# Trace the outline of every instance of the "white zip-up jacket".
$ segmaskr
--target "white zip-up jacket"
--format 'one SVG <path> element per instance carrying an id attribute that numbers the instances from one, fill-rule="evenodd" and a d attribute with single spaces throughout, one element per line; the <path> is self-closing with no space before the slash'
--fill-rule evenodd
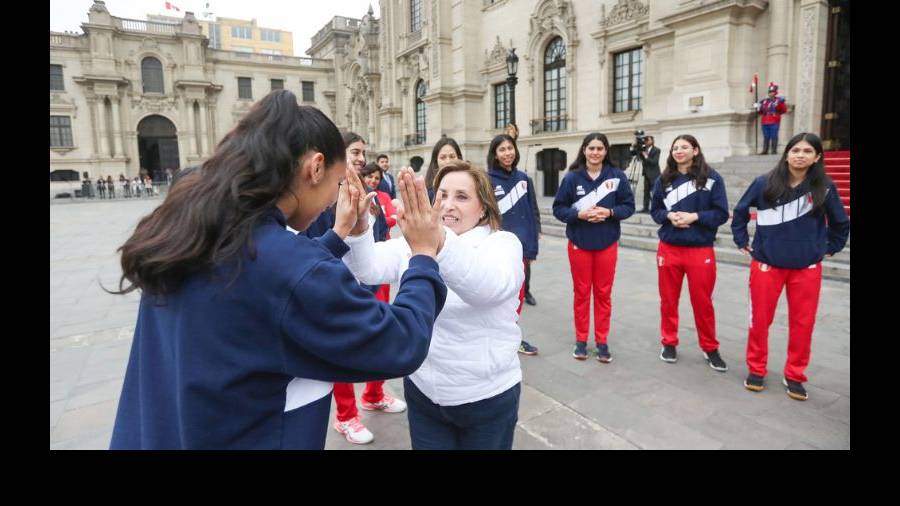
<path id="1" fill-rule="evenodd" d="M 444 406 L 454 406 L 490 398 L 511 388 L 521 381 L 522 375 L 517 351 L 521 341 L 521 332 L 517 322 L 518 295 L 524 280 L 524 270 L 521 243 L 514 234 L 502 231 L 492 232 L 488 225 L 481 225 L 459 235 L 445 227 L 446 237 L 442 249 L 436 258 L 440 268 L 440 273 L 448 288 L 448 295 L 443 309 L 434 324 L 432 338 L 426 361 L 409 378 L 432 402 Z M 357 237 L 348 236 L 345 241 L 351 249 L 342 259 L 360 283 L 374 285 L 398 282 L 407 268 L 412 251 L 404 238 L 375 243 L 371 225 L 367 232 Z"/>

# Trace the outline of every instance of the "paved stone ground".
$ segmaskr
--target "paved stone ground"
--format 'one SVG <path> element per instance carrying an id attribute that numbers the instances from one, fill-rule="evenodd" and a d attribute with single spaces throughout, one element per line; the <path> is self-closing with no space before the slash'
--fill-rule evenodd
<path id="1" fill-rule="evenodd" d="M 786 356 L 786 307 L 783 295 L 770 335 L 770 372 L 767 391 L 756 394 L 746 391 L 741 384 L 747 372 L 743 357 L 748 321 L 747 269 L 740 266 L 720 264 L 714 297 L 721 350 L 731 369 L 722 375 L 708 368 L 698 347 L 686 287 L 682 295 L 679 358 L 677 365 L 659 361 L 658 323 L 659 313 L 654 253 L 620 248 L 613 298 L 612 326 L 609 344 L 615 360 L 610 364 L 573 360 L 572 287 L 563 239 L 544 237 L 532 275 L 532 289 L 539 305 L 525 307 L 520 323 L 529 341 L 540 348 L 540 355 L 521 358 L 524 379 L 514 449 L 850 449 L 850 284 L 836 281 L 824 281 L 807 383 L 810 399 L 804 403 L 789 399 L 780 385 L 780 372 Z M 160 203 L 159 199 L 50 205 L 50 449 L 105 449 L 108 445 L 136 317 L 138 295 L 115 296 L 104 293 L 98 284 L 115 288 L 119 274 L 117 249 L 141 218 Z M 330 429 L 327 449 L 410 449 L 406 415 L 361 412 L 362 420 L 377 437 L 371 445 L 352 445 Z M 402 382 L 398 379 L 387 382 L 387 388 L 402 399 Z"/>

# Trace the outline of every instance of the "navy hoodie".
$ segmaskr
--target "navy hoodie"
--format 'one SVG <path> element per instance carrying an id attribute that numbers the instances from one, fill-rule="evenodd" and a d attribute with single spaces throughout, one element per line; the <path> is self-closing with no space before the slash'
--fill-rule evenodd
<path id="1" fill-rule="evenodd" d="M 318 383 L 314 396 L 292 390 L 299 378 L 321 382 L 358 382 L 406 376 L 421 367 L 429 348 L 434 320 L 442 309 L 447 293 L 436 262 L 427 256 L 412 256 L 393 305 L 380 302 L 360 286 L 340 259 L 350 248 L 331 230 L 317 240 L 288 232 L 282 212 L 273 207 L 258 224 L 252 235 L 256 253 L 254 261 L 244 252 L 241 274 L 229 287 L 233 270 L 222 266 L 186 277 L 180 287 L 163 298 L 142 294 L 132 347 L 112 436 L 111 449 L 324 449 L 331 399 L 330 385 Z"/>
<path id="2" fill-rule="evenodd" d="M 608 164 L 604 164 L 596 180 L 592 180 L 584 166 L 571 171 L 563 178 L 553 204 L 553 212 L 555 217 L 566 224 L 566 237 L 579 248 L 587 250 L 604 250 L 620 239 L 620 221 L 629 218 L 635 211 L 634 195 L 624 172 Z M 612 209 L 614 215 L 603 222 L 592 223 L 578 218 L 578 211 L 595 206 Z"/>
<path id="3" fill-rule="evenodd" d="M 812 194 L 807 180 L 789 191 L 789 195 L 772 205 L 764 197 L 768 175 L 763 175 L 755 179 L 733 210 L 732 230 L 735 243 L 740 248 L 746 247 L 749 242 L 747 227 L 750 218 L 748 210 L 752 207 L 757 208 L 757 223 L 752 245 L 752 257 L 758 261 L 779 268 L 795 269 L 806 268 L 821 261 L 826 254 L 835 254 L 845 247 L 849 235 L 850 223 L 834 183 L 829 185 L 823 207 L 819 212 L 812 211 Z"/>
<path id="4" fill-rule="evenodd" d="M 661 187 L 661 176 L 655 181 L 652 192 L 651 215 L 655 222 L 662 225 L 658 231 L 659 240 L 671 245 L 693 247 L 713 247 L 718 227 L 728 221 L 729 215 L 724 179 L 714 170 L 710 170 L 705 187 L 698 191 L 693 177 L 679 173 L 664 191 Z M 700 218 L 685 229 L 674 227 L 667 217 L 669 212 L 680 212 L 697 213 Z"/>
<path id="5" fill-rule="evenodd" d="M 535 260 L 538 254 L 539 211 L 534 204 L 535 200 L 531 198 L 535 190 L 531 178 L 517 168 L 509 172 L 495 166 L 489 172 L 495 195 L 502 217 L 502 229 L 516 235 L 522 244 L 524 257 L 531 260 Z"/>

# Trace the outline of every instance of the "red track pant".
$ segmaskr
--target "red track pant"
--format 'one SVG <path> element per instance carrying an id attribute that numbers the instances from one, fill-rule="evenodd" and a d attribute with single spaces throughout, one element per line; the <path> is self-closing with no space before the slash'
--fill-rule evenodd
<path id="1" fill-rule="evenodd" d="M 716 338 L 715 314 L 712 299 L 717 270 L 715 254 L 713 247 L 685 247 L 673 245 L 660 241 L 657 254 L 658 282 L 661 304 L 661 341 L 663 345 L 678 346 L 679 301 L 682 290 L 683 278 L 687 276 L 691 303 L 700 347 L 705 353 L 718 349 L 719 344 Z"/>
<path id="2" fill-rule="evenodd" d="M 336 416 L 338 421 L 344 422 L 358 416 L 358 412 L 353 383 L 335 383 L 333 393 L 337 409 Z M 363 393 L 363 398 L 366 402 L 375 403 L 383 399 L 384 394 L 383 387 L 384 381 L 366 382 L 366 387 Z M 389 302 L 390 298 L 390 285 L 386 284 L 381 286 L 375 295 L 376 299 L 385 302 Z"/>
<path id="3" fill-rule="evenodd" d="M 574 316 L 576 340 L 580 342 L 586 342 L 590 325 L 591 294 L 593 293 L 594 305 L 594 335 L 596 344 L 606 344 L 610 328 L 611 306 L 611 295 L 617 259 L 617 242 L 602 250 L 586 250 L 578 248 L 569 240 L 568 251 L 574 291 Z"/>
<path id="4" fill-rule="evenodd" d="M 519 304 L 517 310 L 517 314 L 520 315 L 523 307 L 524 298 L 526 291 L 526 283 L 524 280 L 520 289 L 519 298 Z M 523 267 L 527 270 L 529 261 L 526 257 L 523 261 Z"/>
<path id="5" fill-rule="evenodd" d="M 789 331 L 787 360 L 784 369 L 784 377 L 802 383 L 808 381 L 804 373 L 808 365 L 811 351 L 811 339 L 815 321 L 821 285 L 822 272 L 821 263 L 800 269 L 781 269 L 752 260 L 749 285 L 750 285 L 751 318 L 747 348 L 747 362 L 749 371 L 754 375 L 765 376 L 767 372 L 768 344 L 768 331 L 773 320 L 778 300 L 782 291 L 786 286 L 788 309 Z"/>

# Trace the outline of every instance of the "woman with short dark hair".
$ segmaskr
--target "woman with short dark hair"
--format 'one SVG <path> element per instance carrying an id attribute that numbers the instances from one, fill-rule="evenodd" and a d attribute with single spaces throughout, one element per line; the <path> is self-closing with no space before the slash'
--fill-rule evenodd
<path id="1" fill-rule="evenodd" d="M 435 176 L 437 195 L 432 208 L 439 212 L 443 225 L 444 242 L 436 258 L 450 293 L 444 310 L 436 321 L 429 354 L 422 366 L 403 380 L 413 449 L 511 449 L 516 425 L 522 376 L 517 350 L 522 337 L 517 321 L 518 294 L 523 280 L 521 243 L 512 233 L 500 231 L 501 217 L 488 176 L 483 170 L 459 159 L 444 165 Z M 408 275 L 410 247 L 404 237 L 376 243 L 371 230 L 362 235 L 348 237 L 350 252 L 343 259 L 361 282 L 373 284 L 392 283 Z M 411 169 L 402 169 L 398 186 L 401 195 L 410 193 Z M 401 225 L 410 206 L 405 202 L 399 215 Z M 416 202 L 419 207 L 430 207 L 426 199 Z"/>

